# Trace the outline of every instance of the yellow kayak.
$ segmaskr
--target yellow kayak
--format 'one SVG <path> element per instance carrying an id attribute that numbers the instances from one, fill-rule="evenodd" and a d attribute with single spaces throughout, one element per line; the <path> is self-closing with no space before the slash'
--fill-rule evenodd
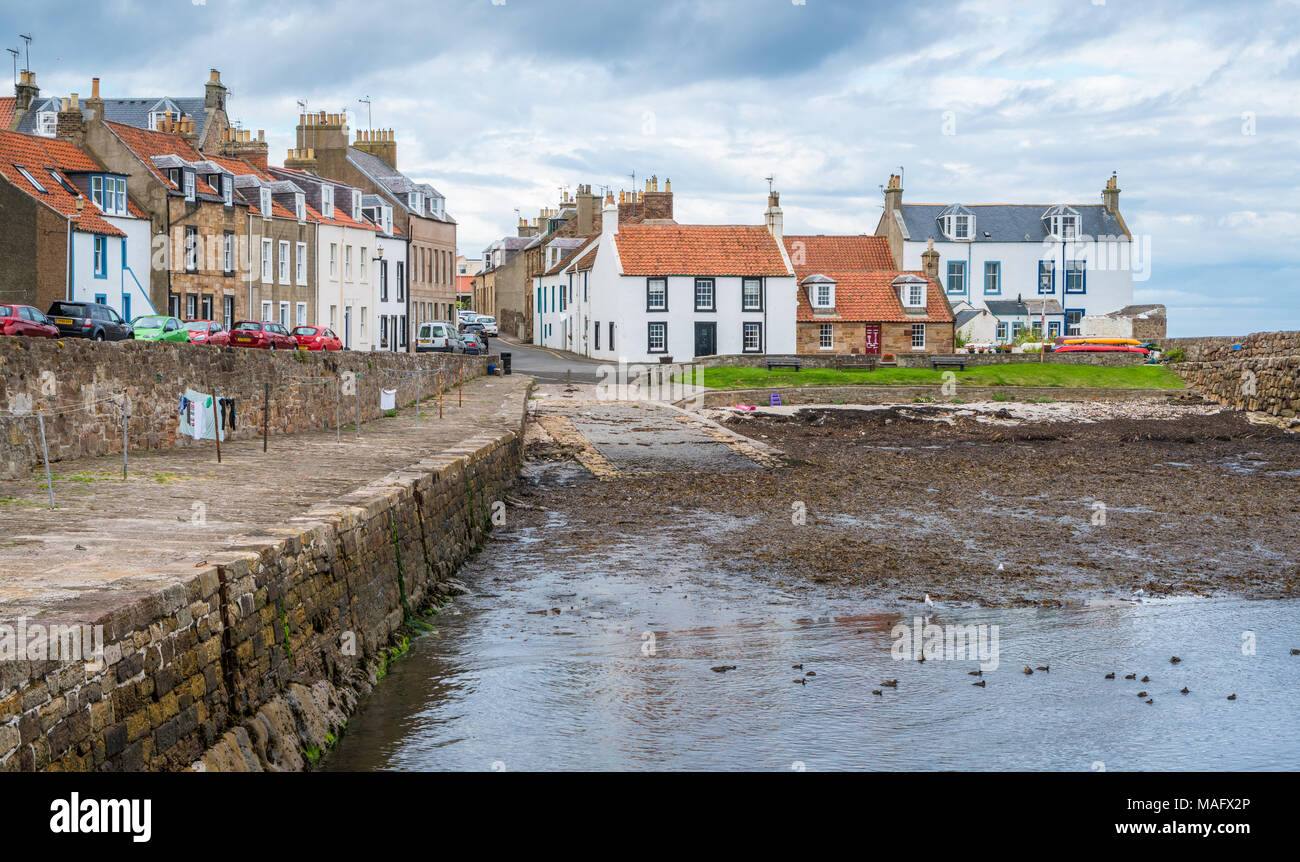
<path id="1" fill-rule="evenodd" d="M 1137 346 L 1143 344 L 1139 340 L 1131 338 L 1111 337 L 1073 337 L 1064 339 L 1063 344 L 1088 344 L 1111 345 L 1126 345 Z"/>

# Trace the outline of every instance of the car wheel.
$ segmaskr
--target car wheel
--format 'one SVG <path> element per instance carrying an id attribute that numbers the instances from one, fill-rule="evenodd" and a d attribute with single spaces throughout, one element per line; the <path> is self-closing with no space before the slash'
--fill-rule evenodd
<path id="1" fill-rule="evenodd" d="M 101 342 L 105 340 L 103 332 L 102 331 L 94 334 L 93 339 L 94 341 Z"/>
<path id="2" fill-rule="evenodd" d="M 269 346 L 269 350 L 271 351 L 275 351 L 276 350 L 276 346 L 274 342 L 272 342 Z"/>

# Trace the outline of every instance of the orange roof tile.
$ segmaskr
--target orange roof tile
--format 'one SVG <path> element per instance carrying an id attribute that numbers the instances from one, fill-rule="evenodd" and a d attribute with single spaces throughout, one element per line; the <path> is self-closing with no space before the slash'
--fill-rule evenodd
<path id="1" fill-rule="evenodd" d="M 808 274 L 833 270 L 839 272 L 859 271 L 864 272 L 895 271 L 896 267 L 886 237 L 871 235 L 788 235 L 783 237 L 785 247 L 790 256 L 797 275 L 801 279 Z"/>
<path id="2" fill-rule="evenodd" d="M 624 275 L 747 276 L 777 276 L 790 275 L 777 243 L 764 226 L 726 225 L 626 224 L 619 226 L 616 241 Z"/>
<path id="3" fill-rule="evenodd" d="M 70 192 L 64 183 L 72 184 L 64 171 L 104 171 L 103 167 L 69 142 L 0 130 L 0 175 L 28 195 L 72 220 L 77 231 L 125 237 L 124 232 L 107 221 L 93 203 L 79 192 Z M 23 167 L 40 185 L 39 190 L 19 170 Z M 81 212 L 77 210 L 77 200 L 83 201 Z M 130 207 L 131 213 L 139 215 L 138 208 Z M 50 173 L 57 172 L 58 180 Z"/>
<path id="4" fill-rule="evenodd" d="M 924 278 L 924 274 L 919 272 L 888 271 L 880 272 L 832 272 L 820 273 L 836 281 L 834 314 L 814 313 L 809 303 L 806 286 L 799 284 L 798 295 L 797 321 L 803 322 L 863 321 L 870 322 L 949 322 L 953 319 L 938 283 L 930 280 L 926 293 L 927 305 L 926 314 L 906 313 L 891 281 L 901 275 L 915 275 Z"/>
<path id="5" fill-rule="evenodd" d="M 0 130 L 8 130 L 12 122 L 16 107 L 16 97 L 0 97 Z"/>
<path id="6" fill-rule="evenodd" d="M 155 167 L 151 159 L 155 156 L 172 155 L 190 162 L 207 160 L 208 157 L 202 155 L 178 135 L 146 130 L 106 120 L 105 125 L 145 164 L 154 175 L 170 189 L 178 189 L 161 170 Z M 218 195 L 217 191 L 200 178 L 196 177 L 196 189 L 200 194 Z"/>

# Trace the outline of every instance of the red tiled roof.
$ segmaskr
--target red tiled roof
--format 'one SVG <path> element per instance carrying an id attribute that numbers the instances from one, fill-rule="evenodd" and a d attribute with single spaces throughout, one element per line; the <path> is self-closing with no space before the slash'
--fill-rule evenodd
<path id="1" fill-rule="evenodd" d="M 619 226 L 616 240 L 623 271 L 625 275 L 748 276 L 777 276 L 790 275 L 777 243 L 764 226 L 728 225 L 625 224 Z"/>
<path id="2" fill-rule="evenodd" d="M 896 267 L 886 237 L 871 235 L 788 235 L 783 237 L 785 247 L 790 256 L 797 275 L 801 279 L 808 274 L 828 271 L 845 272 L 855 271 L 864 272 L 894 271 Z"/>
<path id="3" fill-rule="evenodd" d="M 892 281 L 900 275 L 915 275 L 924 278 L 924 274 L 917 272 L 886 271 L 882 272 L 826 272 L 822 274 L 836 281 L 834 314 L 815 314 L 809 303 L 806 286 L 800 284 L 797 293 L 798 302 L 797 320 L 803 322 L 863 321 L 871 322 L 949 322 L 953 319 L 938 283 L 930 280 L 926 293 L 927 307 L 925 315 L 905 312 Z"/>
<path id="4" fill-rule="evenodd" d="M 72 217 L 75 229 L 79 231 L 124 237 L 125 233 L 107 221 L 92 202 L 79 193 L 70 193 L 63 183 L 70 183 L 64 171 L 101 171 L 105 169 L 69 142 L 0 130 L 0 175 L 28 195 L 67 217 Z M 38 189 L 16 169 L 20 166 L 27 170 L 44 189 Z M 56 181 L 51 172 L 58 171 L 63 182 Z M 83 207 L 79 214 L 76 203 L 83 200 Z M 130 207 L 131 213 L 139 215 L 138 208 Z"/>
<path id="5" fill-rule="evenodd" d="M 176 185 L 170 182 L 166 174 L 154 166 L 151 159 L 155 156 L 172 155 L 189 162 L 203 161 L 208 158 L 202 155 L 178 135 L 146 130 L 106 120 L 105 125 L 143 162 L 154 175 L 170 189 L 179 189 Z M 200 177 L 196 177 L 196 189 L 200 194 L 219 195 L 216 191 Z"/>
<path id="6" fill-rule="evenodd" d="M 12 123 L 14 114 L 16 109 L 16 97 L 0 97 L 0 130 L 8 130 Z"/>

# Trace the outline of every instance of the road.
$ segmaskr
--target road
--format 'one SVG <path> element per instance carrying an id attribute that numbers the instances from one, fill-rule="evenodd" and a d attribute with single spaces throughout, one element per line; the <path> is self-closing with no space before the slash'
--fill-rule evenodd
<path id="1" fill-rule="evenodd" d="M 519 343 L 505 337 L 493 337 L 491 345 L 492 352 L 506 351 L 512 353 L 512 372 L 530 375 L 542 383 L 595 383 L 598 379 L 597 370 L 602 363 L 596 360 L 589 359 L 562 352 Z"/>

